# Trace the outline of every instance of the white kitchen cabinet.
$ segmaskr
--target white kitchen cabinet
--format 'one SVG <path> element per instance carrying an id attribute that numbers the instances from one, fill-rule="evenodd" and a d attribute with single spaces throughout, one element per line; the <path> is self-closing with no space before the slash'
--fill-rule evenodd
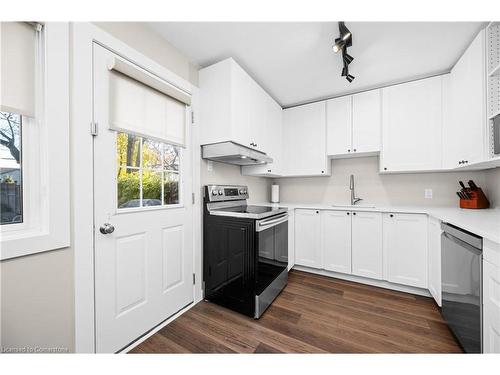
<path id="1" fill-rule="evenodd" d="M 267 153 L 274 142 L 268 139 L 269 127 L 281 126 L 281 117 L 275 116 L 272 124 L 267 121 L 269 117 L 269 101 L 274 101 L 231 57 L 220 62 L 200 70 L 199 74 L 200 96 L 200 144 L 207 144 L 226 141 L 232 141 L 253 149 Z"/>
<path id="2" fill-rule="evenodd" d="M 380 151 L 381 106 L 380 89 L 368 91 L 353 95 L 331 99 L 327 101 L 327 152 L 329 156 L 340 157 L 373 154 Z"/>
<path id="3" fill-rule="evenodd" d="M 330 174 L 330 165 L 326 153 L 326 118 L 325 101 L 290 108 L 283 110 L 283 127 L 282 131 L 283 137 L 282 149 L 283 165 L 283 176 L 322 176 Z"/>
<path id="4" fill-rule="evenodd" d="M 442 131 L 443 125 L 442 88 L 442 76 L 439 76 L 392 86 L 382 89 L 382 140 L 380 166 L 381 172 L 400 172 L 438 170 L 442 168 Z"/>
<path id="5" fill-rule="evenodd" d="M 428 220 L 428 287 L 429 291 L 438 305 L 441 306 L 441 233 L 442 233 L 440 220 L 430 217 Z"/>
<path id="6" fill-rule="evenodd" d="M 345 96 L 331 99 L 326 102 L 327 118 L 327 152 L 329 156 L 334 156 L 350 154 L 352 151 L 352 96 Z"/>
<path id="7" fill-rule="evenodd" d="M 356 94 L 352 96 L 352 151 L 356 154 L 363 154 L 380 152 L 381 112 L 381 103 L 380 90 L 376 89 Z"/>
<path id="8" fill-rule="evenodd" d="M 255 176 L 280 177 L 283 173 L 282 142 L 283 138 L 282 129 L 282 109 L 272 98 L 268 97 L 264 102 L 263 106 L 265 107 L 265 115 L 262 120 L 266 124 L 263 128 L 262 126 L 263 132 L 258 138 L 259 140 L 257 144 L 262 144 L 266 153 L 273 159 L 273 163 L 245 166 L 240 167 L 242 175 Z"/>
<path id="9" fill-rule="evenodd" d="M 447 111 L 447 120 L 444 124 L 443 135 L 443 156 L 444 167 L 453 168 L 484 160 L 487 154 L 486 139 L 487 130 L 486 111 L 485 53 L 485 31 L 482 29 L 455 65 L 450 74 L 448 91 L 449 95 L 449 101 Z"/>
<path id="10" fill-rule="evenodd" d="M 309 209 L 297 209 L 295 212 L 295 264 L 315 268 L 323 268 L 323 264 L 320 239 L 321 231 L 321 218 L 319 210 Z"/>
<path id="11" fill-rule="evenodd" d="M 428 264 L 428 238 L 427 229 L 428 223 L 427 215 L 423 214 L 413 214 L 387 213 L 383 215 L 383 249 L 384 279 L 391 282 L 422 288 L 428 288 L 428 278 L 427 274 Z"/>
<path id="12" fill-rule="evenodd" d="M 352 212 L 352 274 L 365 277 L 382 280 L 383 276 L 382 220 L 382 214 L 377 212 Z"/>
<path id="13" fill-rule="evenodd" d="M 289 210 L 288 212 L 289 216 L 288 221 L 288 272 L 292 269 L 295 264 L 295 210 Z"/>
<path id="14" fill-rule="evenodd" d="M 500 268 L 485 260 L 483 260 L 483 353 L 500 353 Z"/>
<path id="15" fill-rule="evenodd" d="M 332 271 L 351 274 L 351 212 L 343 211 L 323 210 L 321 213 L 321 245 L 323 257 L 323 261 L 324 269 Z"/>

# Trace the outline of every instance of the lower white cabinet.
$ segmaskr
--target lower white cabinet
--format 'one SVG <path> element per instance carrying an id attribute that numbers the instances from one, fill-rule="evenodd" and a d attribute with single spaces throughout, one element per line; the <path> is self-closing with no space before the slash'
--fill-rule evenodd
<path id="1" fill-rule="evenodd" d="M 382 214 L 377 212 L 352 212 L 352 274 L 375 279 L 382 279 L 383 275 L 383 257 L 382 234 Z"/>
<path id="2" fill-rule="evenodd" d="M 438 305 L 441 306 L 441 233 L 442 233 L 440 220 L 431 217 L 428 221 L 428 289 Z"/>
<path id="3" fill-rule="evenodd" d="M 427 215 L 423 214 L 411 214 L 387 213 L 383 215 L 383 248 L 384 270 L 384 279 L 391 282 L 422 288 L 428 288 L 428 283 L 427 271 L 428 265 L 428 242 L 427 228 L 428 222 Z"/>
<path id="4" fill-rule="evenodd" d="M 322 231 L 321 238 L 321 243 L 323 258 L 324 269 L 331 271 L 351 274 L 351 212 L 345 211 L 335 211 L 325 210 L 321 212 L 321 227 Z"/>
<path id="5" fill-rule="evenodd" d="M 288 272 L 294 266 L 295 262 L 295 215 L 294 210 L 290 210 L 288 213 L 289 217 L 288 218 Z"/>
<path id="6" fill-rule="evenodd" d="M 500 267 L 498 267 L 486 260 L 483 260 L 483 349 L 484 353 L 500 353 Z"/>
<path id="7" fill-rule="evenodd" d="M 320 240 L 321 230 L 321 218 L 319 210 L 309 209 L 297 209 L 295 212 L 295 264 L 315 268 L 323 268 L 323 264 Z"/>

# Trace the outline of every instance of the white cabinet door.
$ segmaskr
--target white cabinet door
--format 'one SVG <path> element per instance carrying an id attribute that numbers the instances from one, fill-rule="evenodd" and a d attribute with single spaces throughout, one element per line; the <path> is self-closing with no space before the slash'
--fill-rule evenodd
<path id="1" fill-rule="evenodd" d="M 331 99 L 326 102 L 327 120 L 327 154 L 331 156 L 348 154 L 352 152 L 352 98 L 350 95 L 342 97 Z"/>
<path id="2" fill-rule="evenodd" d="M 381 113 L 381 105 L 380 90 L 378 89 L 352 95 L 352 152 L 357 153 L 370 153 L 380 151 Z"/>
<path id="3" fill-rule="evenodd" d="M 285 164 L 284 176 L 301 176 L 328 175 L 330 171 L 326 153 L 326 125 L 325 102 L 319 102 L 290 108 L 283 111 L 283 160 Z"/>
<path id="4" fill-rule="evenodd" d="M 339 272 L 351 274 L 351 213 L 346 211 L 333 211 L 325 210 L 321 212 L 321 243 L 323 258 L 324 269 L 331 271 Z"/>
<path id="5" fill-rule="evenodd" d="M 381 171 L 384 172 L 437 170 L 442 168 L 442 76 L 430 78 L 393 86 L 382 89 L 382 132 Z"/>
<path id="6" fill-rule="evenodd" d="M 428 284 L 427 275 L 428 262 L 427 255 L 428 252 L 427 247 L 427 216 L 423 214 L 406 214 L 392 213 L 383 215 L 383 248 L 384 270 L 384 279 L 391 282 L 422 288 L 427 288 Z"/>
<path id="7" fill-rule="evenodd" d="M 483 349 L 484 353 L 500 353 L 500 268 L 499 268 L 485 260 L 483 262 L 483 343 Z"/>
<path id="8" fill-rule="evenodd" d="M 440 221 L 434 218 L 429 218 L 428 221 L 428 289 L 438 305 L 441 306 L 441 233 L 442 233 Z"/>
<path id="9" fill-rule="evenodd" d="M 315 268 L 323 268 L 320 240 L 321 228 L 321 220 L 319 210 L 301 209 L 297 209 L 295 213 L 295 264 Z"/>
<path id="10" fill-rule="evenodd" d="M 288 272 L 292 269 L 295 264 L 295 217 L 294 210 L 291 210 L 287 213 L 289 213 L 288 224 Z"/>
<path id="11" fill-rule="evenodd" d="M 231 130 L 227 136 L 227 140 L 232 140 L 247 147 L 251 147 L 252 140 L 251 133 L 251 122 L 254 121 L 252 117 L 255 110 L 256 102 L 251 78 L 248 75 L 239 65 L 232 61 L 231 68 L 231 82 L 229 102 L 231 114 Z M 210 124 L 205 124 L 202 126 L 210 126 Z"/>
<path id="12" fill-rule="evenodd" d="M 377 212 L 352 212 L 352 273 L 355 275 L 381 280 L 383 277 L 383 260 L 382 237 L 382 214 Z"/>
<path id="13" fill-rule="evenodd" d="M 468 48 L 453 68 L 450 75 L 449 88 L 450 102 L 449 121 L 445 121 L 443 147 L 444 165 L 449 168 L 457 167 L 479 161 L 483 160 L 486 155 L 485 148 L 485 136 L 487 128 L 485 112 L 486 105 L 485 100 L 485 59 L 484 44 L 485 32 L 481 31 Z"/>

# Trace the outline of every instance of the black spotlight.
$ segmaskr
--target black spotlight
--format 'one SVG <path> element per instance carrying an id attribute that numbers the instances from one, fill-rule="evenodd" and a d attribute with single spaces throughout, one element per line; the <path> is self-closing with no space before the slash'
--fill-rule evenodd
<path id="1" fill-rule="evenodd" d="M 342 51 L 342 55 L 343 65 L 341 76 L 346 77 L 348 82 L 352 82 L 355 77 L 349 74 L 348 65 L 355 59 L 347 53 L 347 48 L 352 46 L 352 34 L 348 28 L 346 27 L 344 22 L 338 22 L 339 32 L 339 37 L 335 39 L 335 43 L 332 48 L 335 53 Z"/>
<path id="2" fill-rule="evenodd" d="M 343 59 L 344 63 L 348 65 L 349 64 L 354 60 L 354 58 L 346 52 L 345 53 L 345 48 L 343 51 Z"/>

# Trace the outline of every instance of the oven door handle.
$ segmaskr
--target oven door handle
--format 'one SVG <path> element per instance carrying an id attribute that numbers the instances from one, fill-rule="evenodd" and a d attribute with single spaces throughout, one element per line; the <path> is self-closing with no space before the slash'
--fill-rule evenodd
<path id="1" fill-rule="evenodd" d="M 273 227 L 288 221 L 288 213 L 285 213 L 276 218 L 268 219 L 261 220 L 256 222 L 256 232 L 264 231 L 265 230 Z"/>

